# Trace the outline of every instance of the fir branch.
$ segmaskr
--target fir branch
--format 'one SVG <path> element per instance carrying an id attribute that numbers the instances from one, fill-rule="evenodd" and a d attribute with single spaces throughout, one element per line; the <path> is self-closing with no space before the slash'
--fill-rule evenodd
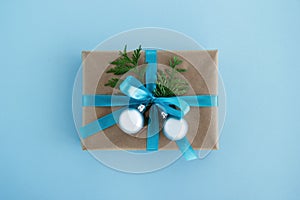
<path id="1" fill-rule="evenodd" d="M 115 75 L 122 75 L 135 68 L 138 66 L 138 63 L 141 56 L 141 53 L 142 49 L 140 44 L 138 48 L 134 50 L 132 55 L 131 58 L 128 56 L 127 49 L 127 45 L 125 45 L 124 50 L 119 52 L 120 56 L 117 60 L 112 61 L 110 64 L 114 65 L 114 67 L 105 72 L 108 73 L 112 73 Z M 106 86 L 115 87 L 115 83 L 117 78 L 112 78 L 104 85 Z"/>
<path id="2" fill-rule="evenodd" d="M 138 62 L 140 58 L 141 54 L 141 49 L 142 51 L 141 44 L 138 49 L 134 50 L 132 55 L 131 58 L 128 55 L 127 50 L 127 46 L 126 44 L 123 51 L 124 52 L 120 51 L 120 58 L 110 63 L 113 65 L 115 65 L 116 66 L 112 68 L 107 71 L 107 73 L 112 73 L 116 75 L 120 75 L 124 74 L 130 70 L 138 66 Z"/>
<path id="3" fill-rule="evenodd" d="M 187 70 L 183 68 L 176 68 L 176 71 L 179 72 L 186 72 Z"/>
<path id="4" fill-rule="evenodd" d="M 135 67 L 138 66 L 138 62 L 141 55 L 141 51 L 142 51 L 141 45 L 140 44 L 137 50 L 136 48 L 133 52 L 132 59 L 131 58 L 132 62 L 132 63 Z"/>
<path id="5" fill-rule="evenodd" d="M 169 60 L 169 66 L 174 69 L 175 69 L 176 66 L 182 64 L 183 61 L 181 60 L 176 56 L 173 57 L 173 58 Z"/>
<path id="6" fill-rule="evenodd" d="M 113 73 L 115 75 L 120 75 L 124 74 L 130 70 L 134 68 L 135 67 L 123 65 L 122 67 L 116 67 L 112 68 L 105 72 L 108 73 Z"/>
<path id="7" fill-rule="evenodd" d="M 109 86 L 113 88 L 116 86 L 120 79 L 116 78 L 112 78 L 109 80 L 108 81 L 105 85 L 105 86 Z"/>
<path id="8" fill-rule="evenodd" d="M 170 89 L 160 84 L 157 84 L 156 88 L 153 93 L 155 97 L 169 97 L 176 96 Z"/>
<path id="9" fill-rule="evenodd" d="M 154 91 L 154 96 L 159 97 L 167 97 L 181 95 L 185 94 L 189 89 L 189 87 L 188 83 L 184 80 L 180 78 L 177 77 L 177 74 L 175 74 L 176 70 L 172 69 L 171 70 L 167 69 L 163 70 L 165 71 L 159 70 L 158 69 L 157 84 L 156 88 Z"/>
<path id="10" fill-rule="evenodd" d="M 158 70 L 157 83 L 156 89 L 154 91 L 154 96 L 159 97 L 167 97 L 181 95 L 185 94 L 189 89 L 189 85 L 188 84 L 185 80 L 178 78 L 176 72 L 184 72 L 187 70 L 183 68 L 175 68 L 179 65 L 184 61 L 180 60 L 177 56 L 175 56 L 169 60 L 169 65 L 172 69 Z"/>
<path id="11" fill-rule="evenodd" d="M 175 68 L 179 65 L 182 64 L 183 61 L 176 56 L 173 57 L 173 58 L 169 60 L 169 66 L 174 69 L 178 72 L 186 72 L 187 70 L 183 68 Z"/>
<path id="12" fill-rule="evenodd" d="M 176 55 L 169 60 L 169 65 L 172 69 L 166 69 L 163 71 L 158 69 L 157 80 L 157 85 L 154 91 L 154 96 L 159 97 L 167 97 L 181 95 L 185 94 L 188 91 L 189 87 L 188 83 L 182 79 L 177 77 L 177 72 L 184 72 L 187 70 L 183 68 L 176 68 L 183 62 Z M 107 71 L 107 73 L 112 73 L 115 75 L 121 75 L 131 70 L 138 75 L 139 79 L 143 82 L 143 78 L 145 74 L 146 68 L 137 68 L 141 53 L 142 50 L 141 45 L 135 50 L 133 52 L 131 57 L 128 56 L 127 49 L 127 45 L 125 45 L 124 50 L 120 52 L 120 57 L 116 60 L 110 63 L 115 66 Z M 111 78 L 104 86 L 116 87 L 120 79 L 116 78 Z"/>

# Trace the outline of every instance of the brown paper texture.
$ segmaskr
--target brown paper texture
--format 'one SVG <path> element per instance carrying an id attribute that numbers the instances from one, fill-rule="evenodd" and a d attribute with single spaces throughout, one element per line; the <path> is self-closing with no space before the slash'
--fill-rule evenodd
<path id="1" fill-rule="evenodd" d="M 217 95 L 218 78 L 217 59 L 217 50 L 202 51 L 198 50 L 192 51 L 176 51 L 172 52 L 162 51 L 157 51 L 158 64 L 158 68 L 168 65 L 169 59 L 176 54 L 184 62 L 179 66 L 188 70 L 180 74 L 190 83 L 191 89 L 186 95 L 206 95 L 208 94 Z M 105 71 L 114 66 L 109 64 L 120 56 L 118 51 L 82 51 L 83 83 L 83 94 L 112 94 L 115 89 L 103 85 L 114 75 Z M 191 107 L 190 111 L 185 117 L 189 126 L 187 137 L 192 144 L 192 147 L 197 150 L 204 149 L 218 149 L 218 112 L 217 107 Z M 116 125 L 82 140 L 83 149 L 94 150 L 116 150 L 120 149 L 129 150 L 146 150 L 146 141 L 145 137 L 147 132 L 147 125 L 138 133 L 140 137 L 134 137 L 123 133 L 117 125 Z M 85 125 L 112 112 L 112 108 L 102 107 L 83 107 L 83 120 L 82 125 Z M 159 150 L 178 149 L 176 143 L 167 139 L 161 131 L 160 133 Z M 141 54 L 140 64 L 144 63 L 144 53 Z M 113 110 L 118 109 L 113 107 Z"/>

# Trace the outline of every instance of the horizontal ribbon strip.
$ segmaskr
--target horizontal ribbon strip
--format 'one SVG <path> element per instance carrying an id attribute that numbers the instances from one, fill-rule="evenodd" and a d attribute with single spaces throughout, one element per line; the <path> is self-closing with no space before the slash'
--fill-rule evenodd
<path id="1" fill-rule="evenodd" d="M 110 95 L 83 95 L 82 98 L 82 106 L 95 106 L 108 107 L 112 106 L 112 101 L 115 107 L 116 106 L 125 106 L 130 104 L 136 104 L 139 102 L 127 96 L 115 95 L 114 96 Z M 194 96 L 182 96 L 174 97 L 183 100 L 190 106 L 193 107 L 213 107 L 218 106 L 218 96 L 214 95 L 198 95 Z M 165 97 L 168 98 L 174 98 L 172 97 Z"/>

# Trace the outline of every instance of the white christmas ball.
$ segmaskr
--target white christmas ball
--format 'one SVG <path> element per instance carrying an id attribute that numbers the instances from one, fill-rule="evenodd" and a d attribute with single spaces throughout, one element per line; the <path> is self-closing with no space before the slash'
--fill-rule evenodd
<path id="1" fill-rule="evenodd" d="M 165 123 L 164 126 L 164 133 L 167 138 L 173 141 L 182 139 L 187 133 L 188 129 L 188 125 L 185 119 L 181 118 L 182 119 L 168 118 Z"/>
<path id="2" fill-rule="evenodd" d="M 126 109 L 120 114 L 119 119 L 119 126 L 121 129 L 121 130 L 130 135 L 138 133 L 143 127 L 144 123 L 144 118 L 142 114 L 136 109 Z"/>

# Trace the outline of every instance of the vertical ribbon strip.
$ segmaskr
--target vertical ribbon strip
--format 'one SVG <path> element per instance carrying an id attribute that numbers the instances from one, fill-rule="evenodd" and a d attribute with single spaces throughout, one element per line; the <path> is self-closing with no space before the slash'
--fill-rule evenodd
<path id="1" fill-rule="evenodd" d="M 157 108 L 154 104 L 150 109 L 149 114 L 148 126 L 147 135 L 147 139 L 146 150 L 149 151 L 157 151 L 159 146 L 159 122 L 158 115 L 159 113 Z M 146 50 L 145 53 L 145 61 L 148 63 L 146 71 L 146 86 L 148 90 L 149 90 L 152 94 L 156 87 L 157 73 L 157 51 L 155 50 Z"/>

